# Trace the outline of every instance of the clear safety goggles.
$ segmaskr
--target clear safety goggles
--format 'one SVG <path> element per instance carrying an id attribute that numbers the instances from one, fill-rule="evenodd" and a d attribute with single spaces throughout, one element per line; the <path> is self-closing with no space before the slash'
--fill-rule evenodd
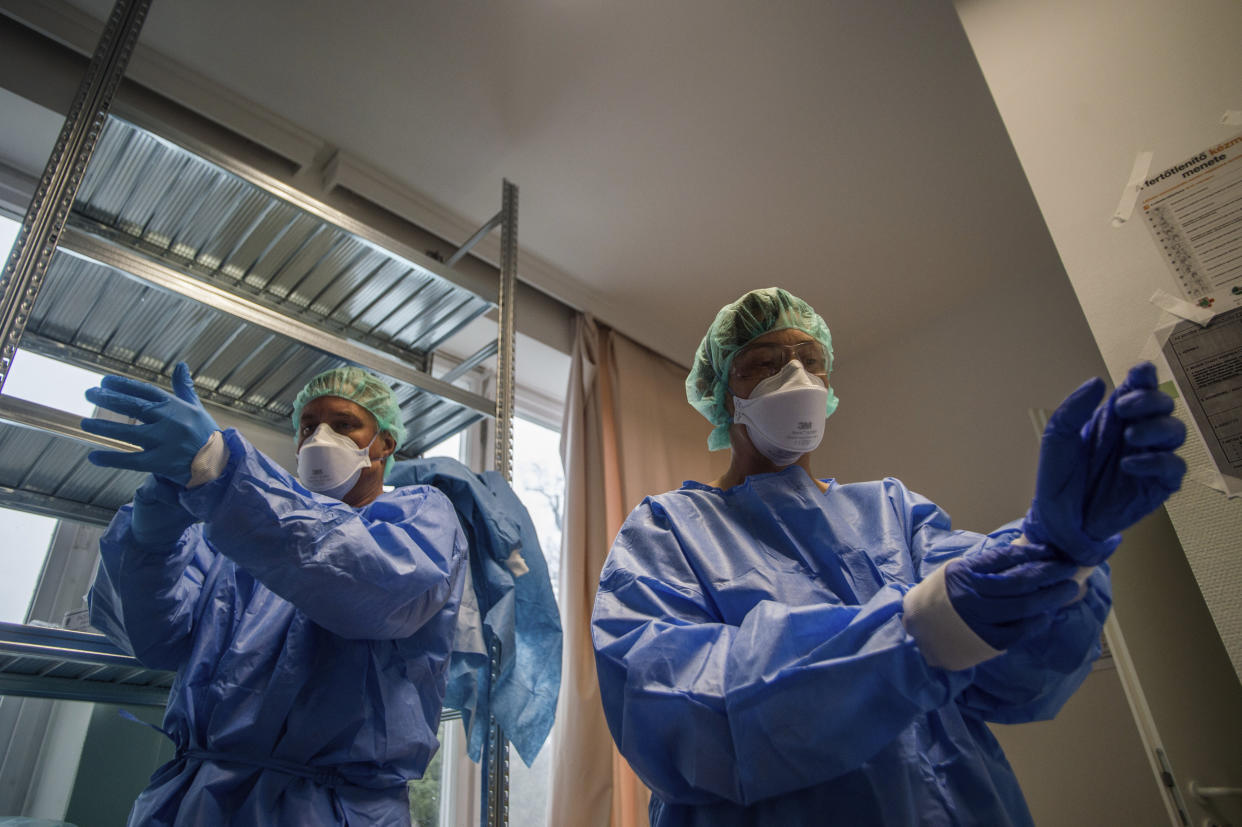
<path id="1" fill-rule="evenodd" d="M 742 381 L 762 380 L 775 375 L 789 362 L 796 358 L 808 372 L 826 380 L 830 366 L 823 346 L 816 340 L 789 345 L 774 343 L 764 343 L 747 346 L 735 354 L 730 371 L 732 377 Z"/>

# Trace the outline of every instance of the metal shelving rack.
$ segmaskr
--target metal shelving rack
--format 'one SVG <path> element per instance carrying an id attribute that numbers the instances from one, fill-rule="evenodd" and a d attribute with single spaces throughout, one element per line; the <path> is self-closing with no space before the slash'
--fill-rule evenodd
<path id="1" fill-rule="evenodd" d="M 161 706 L 166 703 L 174 673 L 148 669 L 118 650 L 101 634 L 7 623 L 0 623 L 0 694 L 58 699 Z"/>
<path id="2" fill-rule="evenodd" d="M 91 466 L 84 457 L 93 447 L 130 447 L 82 432 L 74 415 L 1 394 L 18 346 L 69 363 L 166 385 L 177 360 L 189 363 L 202 400 L 265 427 L 290 432 L 291 397 L 313 374 L 352 362 L 390 379 L 410 433 L 397 456 L 412 457 L 483 418 L 495 419 L 495 468 L 511 480 L 517 205 L 517 187 L 505 180 L 500 211 L 443 264 L 279 180 L 204 146 L 180 145 L 107 114 L 149 7 L 149 0 L 117 0 L 46 168 L 0 280 L 0 506 L 102 525 L 138 488 L 140 474 Z M 172 674 L 146 669 L 96 634 L 0 623 L 0 694 L 162 705 Z M 502 233 L 497 300 L 467 291 L 450 268 L 497 226 Z M 498 337 L 444 375 L 434 378 L 429 369 L 436 349 L 475 318 L 498 309 Z M 485 825 L 504 825 L 508 819 L 508 747 L 502 731 L 491 721 L 482 808 Z M 461 389 L 453 381 L 495 355 L 496 400 Z"/>

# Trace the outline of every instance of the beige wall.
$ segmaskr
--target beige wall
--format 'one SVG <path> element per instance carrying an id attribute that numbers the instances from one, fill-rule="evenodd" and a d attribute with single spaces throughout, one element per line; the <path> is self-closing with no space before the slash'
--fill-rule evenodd
<path id="1" fill-rule="evenodd" d="M 1169 824 L 1157 787 L 1149 781 L 1150 774 L 1129 709 L 1125 702 L 1116 669 L 1106 666 L 1093 672 L 1054 721 L 1014 726 L 992 726 L 1017 775 L 1022 779 L 1035 824 L 1050 827 L 1073 827 L 1077 825 L 1124 825 L 1128 827 L 1161 827 Z"/>
<path id="2" fill-rule="evenodd" d="M 1114 608 L 1161 739 L 1193 816 L 1200 812 L 1187 787 L 1192 780 L 1207 786 L 1242 787 L 1242 689 L 1190 566 L 1167 515 L 1162 510 L 1130 530 L 1126 542 L 1113 567 Z M 1242 802 L 1234 797 L 1234 818 L 1242 818 Z"/>
<path id="3" fill-rule="evenodd" d="M 1038 447 L 1029 409 L 1051 409 L 1086 378 L 1103 373 L 1103 367 L 1069 285 L 1050 250 L 1045 262 L 1015 262 L 1011 272 L 998 274 L 996 289 L 919 328 L 893 332 L 885 349 L 855 352 L 848 341 L 834 341 L 837 367 L 831 380 L 842 402 L 829 421 L 824 441 L 813 457 L 816 474 L 832 474 L 844 482 L 894 476 L 948 510 L 958 527 L 987 531 L 1024 514 L 1032 494 Z M 1032 206 L 1016 205 L 1015 220 L 1039 221 Z M 817 308 L 832 302 L 807 296 Z"/>

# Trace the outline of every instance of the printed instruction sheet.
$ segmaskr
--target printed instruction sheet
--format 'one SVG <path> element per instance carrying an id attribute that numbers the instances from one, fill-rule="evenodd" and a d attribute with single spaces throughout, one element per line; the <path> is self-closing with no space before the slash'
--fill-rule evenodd
<path id="1" fill-rule="evenodd" d="M 1206 326 L 1187 321 L 1176 324 L 1164 344 L 1164 353 L 1182 398 L 1202 436 L 1229 496 L 1242 496 L 1242 307 L 1218 315 Z"/>
<path id="2" fill-rule="evenodd" d="M 1210 147 L 1144 181 L 1139 197 L 1145 220 L 1185 299 L 1192 304 L 1218 312 L 1242 306 L 1242 133 Z"/>

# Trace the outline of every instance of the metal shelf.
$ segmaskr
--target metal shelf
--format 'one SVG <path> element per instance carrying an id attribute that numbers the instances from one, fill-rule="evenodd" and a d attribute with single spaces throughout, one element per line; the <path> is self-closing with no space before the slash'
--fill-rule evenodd
<path id="1" fill-rule="evenodd" d="M 406 420 L 408 438 L 398 452 L 411 457 L 496 410 L 493 402 L 428 375 L 411 365 L 418 353 L 408 361 L 316 327 L 172 269 L 162 263 L 80 230 L 75 225 L 66 229 L 62 246 L 53 256 L 23 336 L 23 347 L 64 361 L 167 385 L 174 364 L 184 359 L 190 366 L 201 398 L 261 421 L 264 425 L 291 433 L 292 395 L 316 373 L 351 362 L 363 364 L 390 378 Z"/>
<path id="2" fill-rule="evenodd" d="M 461 328 L 493 307 L 492 303 L 439 276 L 428 267 L 380 247 L 218 165 L 119 119 L 108 119 L 76 198 L 72 213 L 79 224 L 111 229 L 113 242 L 160 255 L 169 265 L 188 271 L 240 295 L 251 296 L 289 316 L 408 358 L 432 352 Z"/>
<path id="3" fill-rule="evenodd" d="M 164 707 L 175 676 L 172 672 L 149 669 L 116 647 L 101 634 L 0 622 L 0 694 L 59 699 L 156 706 Z"/>
<path id="4" fill-rule="evenodd" d="M 41 429 L 19 423 L 23 420 L 14 411 L 22 408 L 51 410 L 7 397 L 0 397 L 0 505 L 52 517 L 63 517 L 91 524 L 106 525 L 120 506 L 129 502 L 144 476 L 136 472 L 97 467 L 86 461 L 89 449 L 101 447 L 102 441 L 93 444 L 70 437 L 64 433 Z"/>
<path id="5" fill-rule="evenodd" d="M 93 370 L 121 374 L 167 386 L 175 362 L 188 362 L 201 398 L 269 428 L 291 433 L 292 395 L 315 374 L 344 364 L 359 363 L 389 378 L 403 412 L 408 437 L 397 456 L 411 458 L 498 410 L 495 401 L 452 385 L 461 374 L 498 353 L 493 342 L 438 379 L 428 372 L 433 350 L 493 305 L 420 264 L 385 250 L 257 182 L 118 119 L 107 119 L 21 335 L 24 349 Z M 39 432 L 57 413 L 13 419 L 19 400 L 0 397 L 0 500 L 17 509 L 93 523 L 105 522 L 141 482 L 138 475 L 95 468 L 84 461 L 87 448 L 71 437 Z"/>

